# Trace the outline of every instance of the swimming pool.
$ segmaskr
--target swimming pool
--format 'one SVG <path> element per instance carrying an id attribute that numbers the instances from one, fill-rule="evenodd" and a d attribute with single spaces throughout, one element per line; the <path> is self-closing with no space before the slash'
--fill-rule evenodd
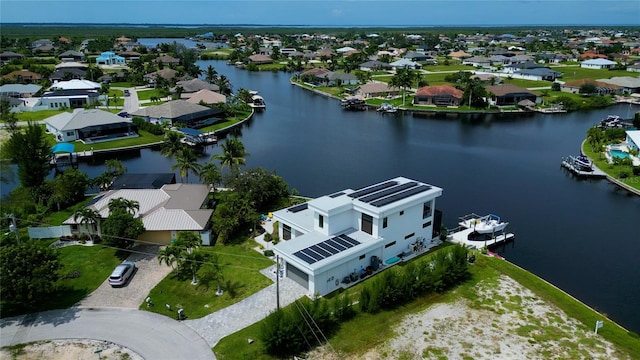
<path id="1" fill-rule="evenodd" d="M 630 155 L 627 153 L 620 150 L 613 149 L 608 151 L 612 157 L 623 159 L 630 158 Z"/>

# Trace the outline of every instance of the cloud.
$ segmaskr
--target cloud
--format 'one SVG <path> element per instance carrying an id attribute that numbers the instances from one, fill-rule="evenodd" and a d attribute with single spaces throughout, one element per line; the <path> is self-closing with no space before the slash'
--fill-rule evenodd
<path id="1" fill-rule="evenodd" d="M 334 17 L 338 17 L 342 16 L 343 12 L 341 9 L 335 9 L 331 10 L 331 15 Z"/>

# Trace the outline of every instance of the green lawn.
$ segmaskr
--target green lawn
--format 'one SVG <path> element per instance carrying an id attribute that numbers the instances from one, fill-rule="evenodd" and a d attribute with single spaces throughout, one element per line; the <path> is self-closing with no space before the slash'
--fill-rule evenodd
<path id="1" fill-rule="evenodd" d="M 503 82 L 501 83 L 506 84 L 510 84 L 524 88 L 548 87 L 552 87 L 552 83 L 547 81 L 540 81 L 520 79 L 511 79 L 511 80 L 504 78 L 502 78 Z"/>
<path id="2" fill-rule="evenodd" d="M 215 283 L 191 285 L 191 275 L 184 277 L 179 277 L 172 273 L 165 278 L 151 291 L 149 295 L 155 304 L 171 304 L 173 311 L 166 310 L 165 306 L 155 306 L 147 309 L 146 303 L 141 304 L 140 309 L 151 311 L 175 318 L 175 308 L 183 308 L 187 316 L 192 319 L 202 317 L 239 301 L 272 284 L 273 282 L 258 272 L 260 270 L 274 264 L 270 259 L 249 248 L 250 246 L 257 245 L 252 241 L 247 241 L 240 245 L 216 245 L 212 247 L 202 247 L 201 250 L 205 253 L 218 255 L 219 261 L 225 281 L 225 293 L 221 296 L 214 295 L 217 287 Z"/>
<path id="3" fill-rule="evenodd" d="M 68 308 L 79 301 L 92 292 L 105 281 L 116 265 L 122 261 L 115 256 L 115 250 L 98 246 L 87 246 L 75 245 L 59 249 L 59 258 L 63 267 L 59 272 L 60 278 L 57 283 L 59 288 L 45 299 L 43 299 L 33 308 L 29 312 L 55 309 Z M 3 305 L 1 317 L 9 317 L 27 312 L 24 308 L 14 307 L 9 308 Z"/>
<path id="4" fill-rule="evenodd" d="M 138 99 L 141 100 L 150 100 L 152 96 L 153 97 L 162 97 L 164 96 L 162 92 L 158 89 L 150 89 L 148 90 L 139 90 L 137 91 Z"/>
<path id="5" fill-rule="evenodd" d="M 640 176 L 634 176 L 632 170 L 632 166 L 617 165 L 609 164 L 602 153 L 594 151 L 588 143 L 585 143 L 582 150 L 593 162 L 598 168 L 614 178 L 636 189 L 640 190 Z M 619 174 L 624 171 L 630 176 L 623 179 L 619 178 Z"/>
<path id="6" fill-rule="evenodd" d="M 360 357 L 370 349 L 383 344 L 389 339 L 397 335 L 393 333 L 393 327 L 397 325 L 407 316 L 422 311 L 435 304 L 445 302 L 454 302 L 463 297 L 472 302 L 477 298 L 475 286 L 481 281 L 496 281 L 501 274 L 507 275 L 531 290 L 542 299 L 556 305 L 570 317 L 574 318 L 583 324 L 582 331 L 591 332 L 596 320 L 603 319 L 603 315 L 597 313 L 536 276 L 500 259 L 478 255 L 475 264 L 470 267 L 471 279 L 450 292 L 426 296 L 391 311 L 385 311 L 375 314 L 358 313 L 355 318 L 340 325 L 338 332 L 328 339 L 332 347 L 337 353 L 356 358 Z M 260 340 L 260 328 L 262 321 L 220 340 L 214 351 L 218 359 L 273 359 L 264 353 L 264 345 Z M 640 337 L 629 333 L 612 322 L 605 319 L 604 327 L 598 332 L 601 337 L 611 342 L 620 350 L 628 354 L 632 358 L 640 358 Z M 355 300 L 362 285 L 359 284 L 347 290 L 350 297 Z M 256 340 L 252 345 L 247 343 L 248 338 Z"/>
<path id="7" fill-rule="evenodd" d="M 61 113 L 66 110 L 40 110 L 41 111 L 15 113 L 18 121 L 41 121 L 46 119 L 50 117 Z M 72 109 L 70 109 L 66 112 L 72 112 Z"/>
<path id="8" fill-rule="evenodd" d="M 467 65 L 458 64 L 444 65 L 438 64 L 440 65 L 427 65 L 423 66 L 423 70 L 430 71 L 428 72 L 455 71 L 470 71 L 475 70 L 473 66 Z"/>
<path id="9" fill-rule="evenodd" d="M 113 87 L 126 88 L 130 88 L 135 86 L 132 83 L 128 82 L 113 82 L 109 85 L 113 88 Z"/>
<path id="10" fill-rule="evenodd" d="M 208 132 L 215 131 L 226 128 L 232 125 L 236 124 L 240 121 L 248 117 L 251 113 L 251 111 L 244 111 L 239 113 L 234 117 L 228 118 L 223 121 L 199 129 L 204 132 Z"/>
<path id="11" fill-rule="evenodd" d="M 608 78 L 624 76 L 636 76 L 638 73 L 629 72 L 625 70 L 618 70 L 596 69 L 581 68 L 578 64 L 577 66 L 561 66 L 551 67 L 553 70 L 558 71 L 563 73 L 563 76 L 560 80 L 567 82 L 582 79 L 595 79 L 593 80 Z"/>
<path id="12" fill-rule="evenodd" d="M 111 149 L 157 143 L 164 141 L 164 135 L 154 135 L 148 132 L 139 129 L 139 137 L 134 138 L 130 138 L 90 144 L 85 144 L 79 141 L 72 142 L 75 146 L 74 152 L 93 150 L 102 150 Z M 51 147 L 57 143 L 52 134 L 47 134 L 46 138 Z"/>

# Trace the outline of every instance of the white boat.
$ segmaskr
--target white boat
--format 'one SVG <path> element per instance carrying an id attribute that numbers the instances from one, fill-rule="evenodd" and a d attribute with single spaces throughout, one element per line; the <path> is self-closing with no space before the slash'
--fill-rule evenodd
<path id="1" fill-rule="evenodd" d="M 577 170 L 582 171 L 593 171 L 593 165 L 591 161 L 588 157 L 583 155 L 581 155 L 574 157 L 570 157 L 573 163 L 573 165 Z"/>
<path id="2" fill-rule="evenodd" d="M 398 108 L 394 106 L 387 102 L 385 102 L 381 104 L 381 105 L 377 110 L 378 112 L 387 113 L 396 113 L 398 110 Z"/>
<path id="3" fill-rule="evenodd" d="M 503 222 L 498 215 L 491 214 L 483 216 L 479 216 L 475 214 L 471 214 L 461 218 L 459 225 L 468 229 L 472 229 L 475 233 L 482 234 L 494 234 L 500 232 L 505 229 L 509 222 Z"/>
<path id="4" fill-rule="evenodd" d="M 266 104 L 264 100 L 261 96 L 256 94 L 252 96 L 252 100 L 249 104 L 252 108 L 263 109 L 267 108 L 266 107 Z"/>

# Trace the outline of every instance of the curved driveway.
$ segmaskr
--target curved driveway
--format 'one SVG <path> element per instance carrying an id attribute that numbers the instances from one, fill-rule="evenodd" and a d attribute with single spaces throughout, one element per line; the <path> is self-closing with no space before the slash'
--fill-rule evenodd
<path id="1" fill-rule="evenodd" d="M 172 360 L 177 359 L 215 359 L 213 352 L 205 340 L 192 329 L 182 323 L 158 314 L 130 309 L 114 308 L 86 309 L 74 307 L 70 309 L 55 310 L 0 320 L 0 347 L 37 341 L 56 339 L 96 339 L 109 341 L 128 348 L 137 353 L 146 359 Z"/>

